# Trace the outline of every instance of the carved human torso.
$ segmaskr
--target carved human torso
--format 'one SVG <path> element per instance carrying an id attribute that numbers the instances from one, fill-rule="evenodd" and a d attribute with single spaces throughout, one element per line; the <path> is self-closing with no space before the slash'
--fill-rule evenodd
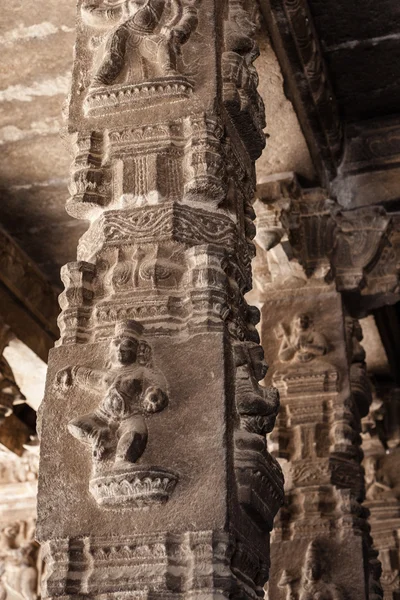
<path id="1" fill-rule="evenodd" d="M 117 369 L 110 372 L 105 379 L 105 383 L 107 391 L 105 396 L 99 405 L 98 410 L 106 418 L 112 420 L 120 420 L 141 412 L 140 402 L 145 386 L 146 379 L 145 374 L 146 368 L 136 367 L 128 367 L 123 370 Z"/>

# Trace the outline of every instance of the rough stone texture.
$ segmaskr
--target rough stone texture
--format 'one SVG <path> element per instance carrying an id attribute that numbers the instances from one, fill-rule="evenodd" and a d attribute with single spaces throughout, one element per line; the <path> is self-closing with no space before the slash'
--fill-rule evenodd
<path id="1" fill-rule="evenodd" d="M 262 155 L 258 160 L 256 165 L 257 173 L 257 181 L 261 183 L 264 177 L 278 172 L 289 171 L 296 172 L 302 179 L 310 184 L 316 181 L 315 169 L 307 145 L 292 104 L 289 99 L 285 96 L 283 75 L 278 61 L 267 36 L 267 31 L 263 30 L 259 35 L 260 57 L 257 61 L 257 68 L 260 78 L 259 91 L 266 105 L 267 121 L 267 126 L 266 130 L 268 134 L 267 143 Z"/>
<path id="2" fill-rule="evenodd" d="M 251 598 L 262 597 L 269 566 L 269 532 L 284 495 L 281 468 L 267 451 L 265 435 L 273 429 L 279 402 L 276 390 L 258 385 L 266 370 L 256 328 L 259 312 L 244 301 L 243 294 L 250 289 L 254 230 L 251 202 L 255 186 L 254 163 L 264 149 L 264 106 L 257 92 L 255 3 L 241 1 L 185 0 L 175 3 L 153 0 L 144 3 L 94 4 L 78 2 L 77 42 L 67 125 L 75 149 L 67 211 L 77 219 L 90 219 L 90 227 L 78 243 L 78 261 L 63 266 L 59 345 L 51 351 L 45 398 L 41 410 L 41 459 L 38 500 L 38 537 L 43 544 L 48 569 L 43 591 L 47 597 L 134 598 Z"/>

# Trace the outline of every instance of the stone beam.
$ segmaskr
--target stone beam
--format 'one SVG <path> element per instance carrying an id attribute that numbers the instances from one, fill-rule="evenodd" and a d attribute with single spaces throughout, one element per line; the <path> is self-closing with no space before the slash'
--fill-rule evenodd
<path id="1" fill-rule="evenodd" d="M 48 354 L 58 336 L 57 321 L 58 310 L 57 295 L 51 286 L 34 263 L 5 231 L 0 228 L 0 298 L 1 314 L 17 337 L 39 356 L 46 363 Z"/>
<path id="2" fill-rule="evenodd" d="M 343 152 L 343 127 L 338 107 L 313 21 L 307 0 L 258 0 L 270 34 L 273 46 L 281 66 L 285 81 L 285 90 L 295 109 L 322 185 L 328 186 L 330 181 L 335 177 Z"/>
<path id="3" fill-rule="evenodd" d="M 258 385 L 267 371 L 255 326 L 260 314 L 243 299 L 250 289 L 254 231 L 252 202 L 255 186 L 254 162 L 264 148 L 264 107 L 257 92 L 255 4 L 244 0 L 153 0 L 115 3 L 78 1 L 77 38 L 68 125 L 75 151 L 67 210 L 74 217 L 91 221 L 78 246 L 78 259 L 61 270 L 65 289 L 61 297 L 61 342 L 51 351 L 45 397 L 41 411 L 41 455 L 38 501 L 38 538 L 43 544 L 48 569 L 42 596 L 54 598 L 137 598 L 181 600 L 192 598 L 262 598 L 269 567 L 269 531 L 283 498 L 282 475 L 277 461 L 268 453 L 265 436 L 272 430 L 278 408 L 277 390 Z"/>

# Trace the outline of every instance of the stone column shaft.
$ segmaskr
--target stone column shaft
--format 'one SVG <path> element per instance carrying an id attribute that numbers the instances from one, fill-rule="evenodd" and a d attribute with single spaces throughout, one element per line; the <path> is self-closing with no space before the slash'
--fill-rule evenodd
<path id="1" fill-rule="evenodd" d="M 148 0 L 144 3 L 124 2 L 113 4 L 79 1 L 76 51 L 68 124 L 75 148 L 68 213 L 91 222 L 78 246 L 78 261 L 65 266 L 61 272 L 66 291 L 61 295 L 60 342 L 51 353 L 41 427 L 41 458 L 38 503 L 38 534 L 49 566 L 43 596 L 55 598 L 194 598 L 262 598 L 269 565 L 269 532 L 283 496 L 281 469 L 267 451 L 265 436 L 273 427 L 278 406 L 277 393 L 258 384 L 267 372 L 256 328 L 259 312 L 246 304 L 243 296 L 251 287 L 254 226 L 251 202 L 255 186 L 254 162 L 264 146 L 264 115 L 253 62 L 257 56 L 253 3 L 242 0 Z"/>
<path id="2" fill-rule="evenodd" d="M 257 217 L 257 257 L 254 262 L 255 287 L 249 298 L 261 308 L 261 337 L 270 369 L 265 383 L 277 385 L 281 398 L 281 408 L 275 429 L 270 438 L 270 449 L 282 464 L 285 476 L 286 502 L 279 514 L 273 535 L 271 550 L 272 567 L 268 594 L 271 599 L 310 599 L 316 597 L 367 599 L 383 597 L 379 582 L 380 566 L 373 549 L 367 520 L 368 510 L 362 505 L 365 495 L 361 445 L 361 419 L 368 413 L 371 396 L 365 368 L 365 353 L 361 345 L 362 332 L 356 316 L 363 316 L 380 302 L 394 299 L 398 293 L 399 275 L 395 259 L 389 258 L 398 246 L 398 224 L 379 207 L 370 207 L 344 212 L 321 189 L 302 190 L 293 176 L 273 177 L 259 187 L 259 199 L 255 205 Z"/>

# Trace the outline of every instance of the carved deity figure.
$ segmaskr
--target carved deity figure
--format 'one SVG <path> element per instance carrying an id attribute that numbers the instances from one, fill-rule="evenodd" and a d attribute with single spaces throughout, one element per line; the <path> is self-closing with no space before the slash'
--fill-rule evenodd
<path id="1" fill-rule="evenodd" d="M 277 338 L 282 340 L 279 352 L 279 359 L 284 362 L 292 361 L 303 363 L 309 362 L 320 356 L 326 355 L 328 349 L 328 345 L 325 336 L 314 330 L 312 317 L 307 314 L 299 314 L 293 319 L 290 331 L 286 331 L 285 327 L 281 324 L 276 331 Z"/>
<path id="2" fill-rule="evenodd" d="M 148 436 L 148 431 L 145 416 L 163 410 L 168 404 L 165 380 L 161 373 L 151 369 L 151 349 L 147 342 L 142 339 L 143 328 L 137 321 L 129 321 L 116 323 L 114 338 L 111 343 L 110 354 L 110 368 L 104 371 L 83 366 L 77 366 L 59 371 L 57 375 L 57 385 L 65 389 L 75 384 L 85 390 L 96 391 L 104 396 L 93 413 L 78 417 L 69 422 L 68 427 L 71 434 L 81 441 L 91 445 L 95 462 L 113 458 L 116 467 L 125 463 L 136 463 L 142 455 L 146 447 Z"/>
<path id="3" fill-rule="evenodd" d="M 306 554 L 299 600 L 343 600 L 344 596 L 340 589 L 331 581 L 330 569 L 328 560 L 326 554 L 326 550 L 322 545 L 321 540 L 314 540 L 309 545 Z"/>
<path id="4" fill-rule="evenodd" d="M 35 600 L 38 598 L 37 591 L 37 572 L 35 555 L 37 551 L 37 545 L 34 541 L 20 542 L 22 522 L 16 522 L 3 528 L 0 533 L 0 600 L 6 600 L 6 598 L 19 598 L 23 600 Z"/>
<path id="5" fill-rule="evenodd" d="M 106 41 L 106 46 L 103 59 L 93 79 L 93 86 L 111 85 L 115 83 L 136 83 L 159 77 L 177 76 L 177 64 L 181 46 L 188 40 L 192 32 L 197 26 L 197 0 L 119 0 L 115 2 L 105 0 L 95 3 L 89 0 L 82 5 L 82 14 L 85 22 L 94 27 L 112 27 Z"/>
<path id="6" fill-rule="evenodd" d="M 236 403 L 240 418 L 240 423 L 243 430 L 263 436 L 272 431 L 279 408 L 279 394 L 277 389 L 272 387 L 264 387 L 257 383 L 265 377 L 267 370 L 262 347 L 255 343 L 248 342 L 247 344 L 239 344 L 235 347 L 236 383 Z"/>
<path id="7" fill-rule="evenodd" d="M 365 471 L 366 499 L 371 501 L 391 498 L 391 500 L 395 498 L 389 479 L 381 467 L 379 458 L 372 456 L 368 456 L 364 458 L 363 464 Z"/>

